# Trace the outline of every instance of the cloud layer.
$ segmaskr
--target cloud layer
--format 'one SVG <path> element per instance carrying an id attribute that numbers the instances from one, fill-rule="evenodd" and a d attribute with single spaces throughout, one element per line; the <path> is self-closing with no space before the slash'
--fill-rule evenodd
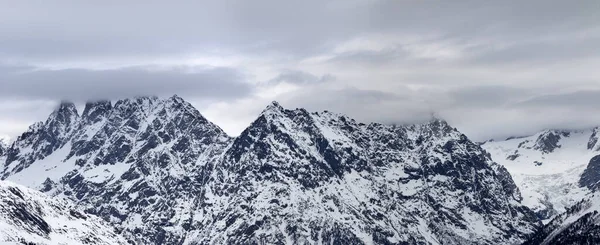
<path id="1" fill-rule="evenodd" d="M 263 0 L 251 1 L 226 0 L 222 1 L 180 1 L 176 3 L 157 1 L 138 1 L 94 3 L 78 1 L 30 2 L 6 2 L 0 12 L 0 135 L 16 136 L 33 121 L 43 119 L 62 98 L 78 101 L 102 98 L 118 98 L 151 94 L 167 96 L 177 94 L 191 101 L 209 118 L 235 136 L 272 100 L 279 100 L 284 106 L 343 112 L 362 121 L 377 121 L 387 123 L 408 123 L 426 120 L 434 115 L 444 118 L 476 140 L 532 133 L 548 127 L 577 128 L 600 125 L 600 110 L 596 106 L 600 99 L 600 70 L 600 3 L 596 1 L 513 1 L 483 2 L 479 1 L 441 2 L 380 0 L 288 1 Z"/>

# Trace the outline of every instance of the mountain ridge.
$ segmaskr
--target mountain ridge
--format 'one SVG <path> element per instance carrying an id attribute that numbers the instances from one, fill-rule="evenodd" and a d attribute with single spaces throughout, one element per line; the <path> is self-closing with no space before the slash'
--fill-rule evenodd
<path id="1" fill-rule="evenodd" d="M 502 242 L 518 243 L 537 230 L 539 225 L 532 212 L 520 203 L 520 193 L 507 170 L 492 161 L 485 151 L 443 120 L 436 119 L 426 123 L 405 126 L 360 123 L 344 115 L 328 112 L 309 112 L 302 108 L 290 110 L 273 101 L 238 137 L 232 138 L 215 125 L 207 120 L 190 104 L 177 96 L 168 98 L 140 97 L 113 102 L 99 101 L 87 103 L 81 116 L 67 103 L 62 103 L 46 122 L 37 124 L 12 143 L 10 159 L 5 162 L 2 178 L 24 183 L 54 196 L 67 198 L 116 226 L 130 241 L 145 244 L 196 244 L 319 243 L 338 242 L 357 244 L 399 244 L 406 243 L 487 244 Z M 43 177 L 38 180 L 27 179 L 33 174 Z"/>

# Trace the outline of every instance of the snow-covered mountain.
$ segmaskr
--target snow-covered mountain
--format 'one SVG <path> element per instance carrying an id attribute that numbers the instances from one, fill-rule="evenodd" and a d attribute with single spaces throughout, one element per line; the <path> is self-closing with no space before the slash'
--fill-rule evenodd
<path id="1" fill-rule="evenodd" d="M 400 126 L 360 123 L 343 115 L 328 112 L 310 113 L 303 109 L 287 110 L 275 102 L 268 106 L 251 125 L 236 138 L 229 137 L 217 126 L 207 120 L 187 102 L 176 96 L 170 98 L 140 97 L 113 102 L 105 101 L 88 103 L 80 116 L 72 103 L 65 102 L 44 122 L 35 124 L 8 147 L 2 177 L 43 191 L 53 196 L 68 198 L 111 223 L 130 241 L 145 244 L 407 244 L 514 244 L 522 241 L 537 230 L 540 224 L 532 211 L 522 204 L 519 190 L 505 168 L 493 162 L 481 147 L 440 119 L 419 125 Z"/>
<path id="2" fill-rule="evenodd" d="M 587 184 L 579 183 L 582 175 L 593 157 L 600 154 L 600 142 L 598 142 L 599 128 L 587 130 L 545 130 L 532 136 L 511 138 L 503 141 L 488 141 L 481 146 L 492 155 L 492 159 L 505 167 L 509 171 L 523 196 L 523 203 L 535 211 L 540 218 L 548 222 L 556 215 L 565 212 L 568 208 L 581 200 L 591 191 Z"/>
<path id="3" fill-rule="evenodd" d="M 125 244 L 126 240 L 115 233 L 112 227 L 99 218 L 86 214 L 65 200 L 51 198 L 44 194 L 19 185 L 4 181 L 0 181 L 0 243 L 35 244 Z"/>
<path id="4" fill-rule="evenodd" d="M 177 96 L 166 99 L 148 97 L 120 100 L 113 104 L 107 100 L 87 103 L 81 117 L 72 103 L 62 103 L 56 111 L 51 114 L 47 121 L 35 124 L 12 144 L 8 151 L 4 172 L 4 178 L 41 190 L 51 195 L 68 198 L 85 207 L 87 212 L 97 215 L 117 225 L 132 241 L 162 243 L 176 243 L 183 240 L 186 229 L 190 227 L 190 221 L 194 214 L 195 198 L 201 198 L 203 165 L 213 163 L 231 140 L 220 128 L 209 122 L 192 106 Z"/>

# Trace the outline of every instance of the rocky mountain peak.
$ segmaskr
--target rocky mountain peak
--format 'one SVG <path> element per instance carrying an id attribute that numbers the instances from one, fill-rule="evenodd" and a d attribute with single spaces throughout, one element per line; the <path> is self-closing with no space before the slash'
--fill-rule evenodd
<path id="1" fill-rule="evenodd" d="M 74 103 L 67 101 L 61 101 L 59 105 L 55 111 L 51 114 L 45 123 L 45 127 L 53 133 L 57 135 L 62 134 L 68 133 L 77 122 L 79 118 L 79 114 L 76 107 Z"/>
<path id="2" fill-rule="evenodd" d="M 539 150 L 545 153 L 551 153 L 556 149 L 561 147 L 559 143 L 560 140 L 565 137 L 569 137 L 571 131 L 563 130 L 546 130 L 540 133 L 534 144 L 534 149 Z"/>
<path id="3" fill-rule="evenodd" d="M 185 102 L 187 103 L 184 99 L 176 94 L 172 95 L 174 96 L 169 97 L 169 100 L 179 103 L 183 103 Z"/>
<path id="4" fill-rule="evenodd" d="M 445 120 L 437 118 L 435 118 L 423 124 L 417 125 L 420 129 L 421 133 L 430 137 L 434 137 L 438 138 L 442 137 L 446 137 L 453 133 L 459 135 L 461 134 L 453 127 L 448 124 Z"/>
<path id="5" fill-rule="evenodd" d="M 273 101 L 268 105 L 263 110 L 260 115 L 282 115 L 285 111 L 286 109 L 281 106 L 277 101 Z"/>
<path id="6" fill-rule="evenodd" d="M 76 107 L 73 102 L 62 101 L 55 110 L 51 113 L 46 121 L 35 123 L 29 127 L 27 131 L 20 136 L 16 140 L 7 151 L 5 166 L 3 179 L 7 174 L 19 172 L 37 160 L 43 159 L 65 145 L 73 135 L 79 124 L 79 115 Z"/>
<path id="7" fill-rule="evenodd" d="M 70 101 L 63 100 L 62 102 L 61 100 L 55 112 L 59 113 L 78 114 L 77 111 L 77 109 L 74 103 Z"/>
<path id="8" fill-rule="evenodd" d="M 81 117 L 84 122 L 89 124 L 90 123 L 95 123 L 99 121 L 103 118 L 105 118 L 112 109 L 112 105 L 111 101 L 105 100 L 101 100 L 97 101 L 90 101 L 86 103 L 84 110 Z"/>
<path id="9" fill-rule="evenodd" d="M 51 195 L 70 199 L 85 207 L 89 213 L 97 215 L 112 223 L 129 238 L 144 244 L 232 244 L 273 243 L 285 240 L 297 243 L 322 241 L 328 243 L 342 242 L 353 244 L 424 244 L 445 240 L 449 244 L 486 244 L 519 242 L 539 225 L 532 212 L 520 204 L 518 191 L 511 178 L 503 169 L 492 162 L 483 150 L 443 120 L 408 126 L 398 126 L 373 123 L 365 124 L 343 115 L 330 112 L 309 112 L 304 109 L 285 109 L 276 102 L 272 103 L 236 138 L 229 137 L 217 126 L 209 122 L 191 104 L 176 96 L 165 99 L 148 97 L 119 100 L 110 109 L 110 103 L 90 103 L 83 117 L 90 118 L 89 125 L 83 122 L 61 150 L 51 154 L 53 161 L 36 161 L 19 167 L 19 171 L 5 171 L 4 176 L 12 180 L 25 181 Z M 14 151 L 19 151 L 38 141 L 35 137 L 30 142 L 20 141 Z M 41 174 L 40 180 L 30 180 L 29 176 Z"/>

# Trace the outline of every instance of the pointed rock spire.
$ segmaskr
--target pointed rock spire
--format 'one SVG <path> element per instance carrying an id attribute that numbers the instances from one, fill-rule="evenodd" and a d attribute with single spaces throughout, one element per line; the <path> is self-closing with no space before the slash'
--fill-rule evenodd
<path id="1" fill-rule="evenodd" d="M 285 110 L 277 101 L 272 101 L 261 113 L 261 115 L 268 114 L 279 113 Z"/>
<path id="2" fill-rule="evenodd" d="M 78 112 L 76 107 L 74 103 L 69 101 L 61 101 L 58 107 L 53 113 L 54 114 L 70 115 L 74 115 L 78 116 Z"/>
<path id="3" fill-rule="evenodd" d="M 82 119 L 86 122 L 96 122 L 100 120 L 102 116 L 106 116 L 110 111 L 112 109 L 112 105 L 110 101 L 106 100 L 102 100 L 98 101 L 90 101 L 86 103 L 85 108 L 82 114 Z"/>
<path id="4" fill-rule="evenodd" d="M 49 117 L 45 123 L 45 127 L 51 130 L 54 128 L 61 128 L 60 132 L 61 131 L 67 131 L 74 126 L 77 122 L 79 115 L 76 107 L 74 103 L 69 101 L 61 101 L 58 107 Z"/>

